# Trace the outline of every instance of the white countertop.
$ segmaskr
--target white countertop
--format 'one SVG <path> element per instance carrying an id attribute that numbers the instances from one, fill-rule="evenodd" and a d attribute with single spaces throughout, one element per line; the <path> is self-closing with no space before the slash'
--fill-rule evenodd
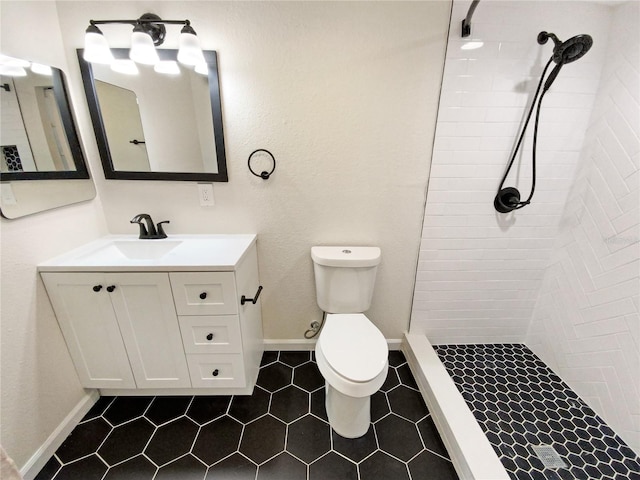
<path id="1" fill-rule="evenodd" d="M 229 235 L 172 235 L 165 239 L 140 240 L 134 235 L 112 235 L 106 236 L 39 264 L 38 271 L 206 271 L 233 271 L 252 244 L 256 243 L 256 234 L 231 234 Z M 128 255 L 124 253 L 124 247 L 133 247 L 134 253 Z M 155 258 L 140 258 L 148 255 Z"/>

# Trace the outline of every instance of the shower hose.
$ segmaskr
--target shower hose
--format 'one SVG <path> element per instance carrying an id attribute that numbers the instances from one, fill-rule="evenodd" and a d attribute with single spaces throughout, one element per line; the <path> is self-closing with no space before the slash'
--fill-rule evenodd
<path id="1" fill-rule="evenodd" d="M 555 77 L 542 88 L 547 71 L 552 62 L 553 58 L 550 58 L 543 70 L 542 74 L 531 105 L 519 138 L 498 189 L 498 198 L 502 192 L 504 183 L 514 163 L 517 154 L 520 148 L 534 109 L 536 107 L 536 114 L 534 126 L 532 152 L 532 182 L 531 191 L 527 199 L 521 202 L 518 197 L 516 202 L 511 201 L 505 205 L 509 209 L 508 211 L 519 209 L 529 204 L 535 192 L 536 178 L 536 157 L 537 135 L 542 101 L 551 84 Z M 552 76 L 556 72 L 552 72 Z"/>

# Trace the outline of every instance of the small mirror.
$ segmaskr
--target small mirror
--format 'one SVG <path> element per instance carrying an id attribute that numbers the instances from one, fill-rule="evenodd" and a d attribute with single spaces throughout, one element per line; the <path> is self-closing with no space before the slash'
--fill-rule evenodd
<path id="1" fill-rule="evenodd" d="M 13 219 L 94 198 L 96 193 L 86 165 L 73 118 L 63 72 L 56 68 L 10 57 L 0 54 L 0 209 L 3 217 Z"/>
<path id="2" fill-rule="evenodd" d="M 62 71 L 56 68 L 25 62 L 18 72 L 18 76 L 0 75 L 1 110 L 0 119 L 0 142 L 1 156 L 0 173 L 2 182 L 28 180 L 77 179 L 89 177 L 70 109 L 69 102 Z"/>
<path id="3" fill-rule="evenodd" d="M 83 59 L 81 50 L 77 50 L 88 104 L 106 179 L 149 180 L 228 181 L 225 154 L 216 51 L 204 51 L 207 68 L 200 72 L 176 62 L 177 50 L 158 50 L 162 62 L 157 67 L 133 63 L 128 59 L 128 49 L 111 49 L 116 60 L 112 65 L 90 64 Z"/>

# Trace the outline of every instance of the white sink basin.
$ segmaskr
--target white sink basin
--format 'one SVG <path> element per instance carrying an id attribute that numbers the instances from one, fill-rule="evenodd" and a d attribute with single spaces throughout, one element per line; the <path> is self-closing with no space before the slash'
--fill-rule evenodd
<path id="1" fill-rule="evenodd" d="M 126 257 L 130 259 L 150 260 L 159 259 L 173 250 L 183 242 L 179 240 L 164 240 L 132 240 L 114 241 L 112 245 L 116 248 Z M 110 246 L 105 247 L 109 248 Z"/>
<path id="2" fill-rule="evenodd" d="M 67 271 L 71 270 L 90 271 L 191 271 L 232 270 L 237 266 L 249 248 L 256 240 L 255 234 L 237 234 L 233 235 L 174 235 L 166 239 L 141 240 L 131 235 L 117 235 L 104 237 L 77 248 L 55 258 L 39 264 L 38 271 Z"/>

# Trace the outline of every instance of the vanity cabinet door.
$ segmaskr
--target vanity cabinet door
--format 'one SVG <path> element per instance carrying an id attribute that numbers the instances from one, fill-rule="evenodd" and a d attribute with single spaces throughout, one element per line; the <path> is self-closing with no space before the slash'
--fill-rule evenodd
<path id="1" fill-rule="evenodd" d="M 42 277 L 57 318 L 82 385 L 89 388 L 136 388 L 118 323 L 102 273 L 64 273 L 42 272 Z"/>
<path id="2" fill-rule="evenodd" d="M 104 274 L 108 285 L 114 287 L 110 295 L 138 388 L 191 387 L 190 379 L 168 275 L 167 273 L 140 273 L 129 272 Z"/>

